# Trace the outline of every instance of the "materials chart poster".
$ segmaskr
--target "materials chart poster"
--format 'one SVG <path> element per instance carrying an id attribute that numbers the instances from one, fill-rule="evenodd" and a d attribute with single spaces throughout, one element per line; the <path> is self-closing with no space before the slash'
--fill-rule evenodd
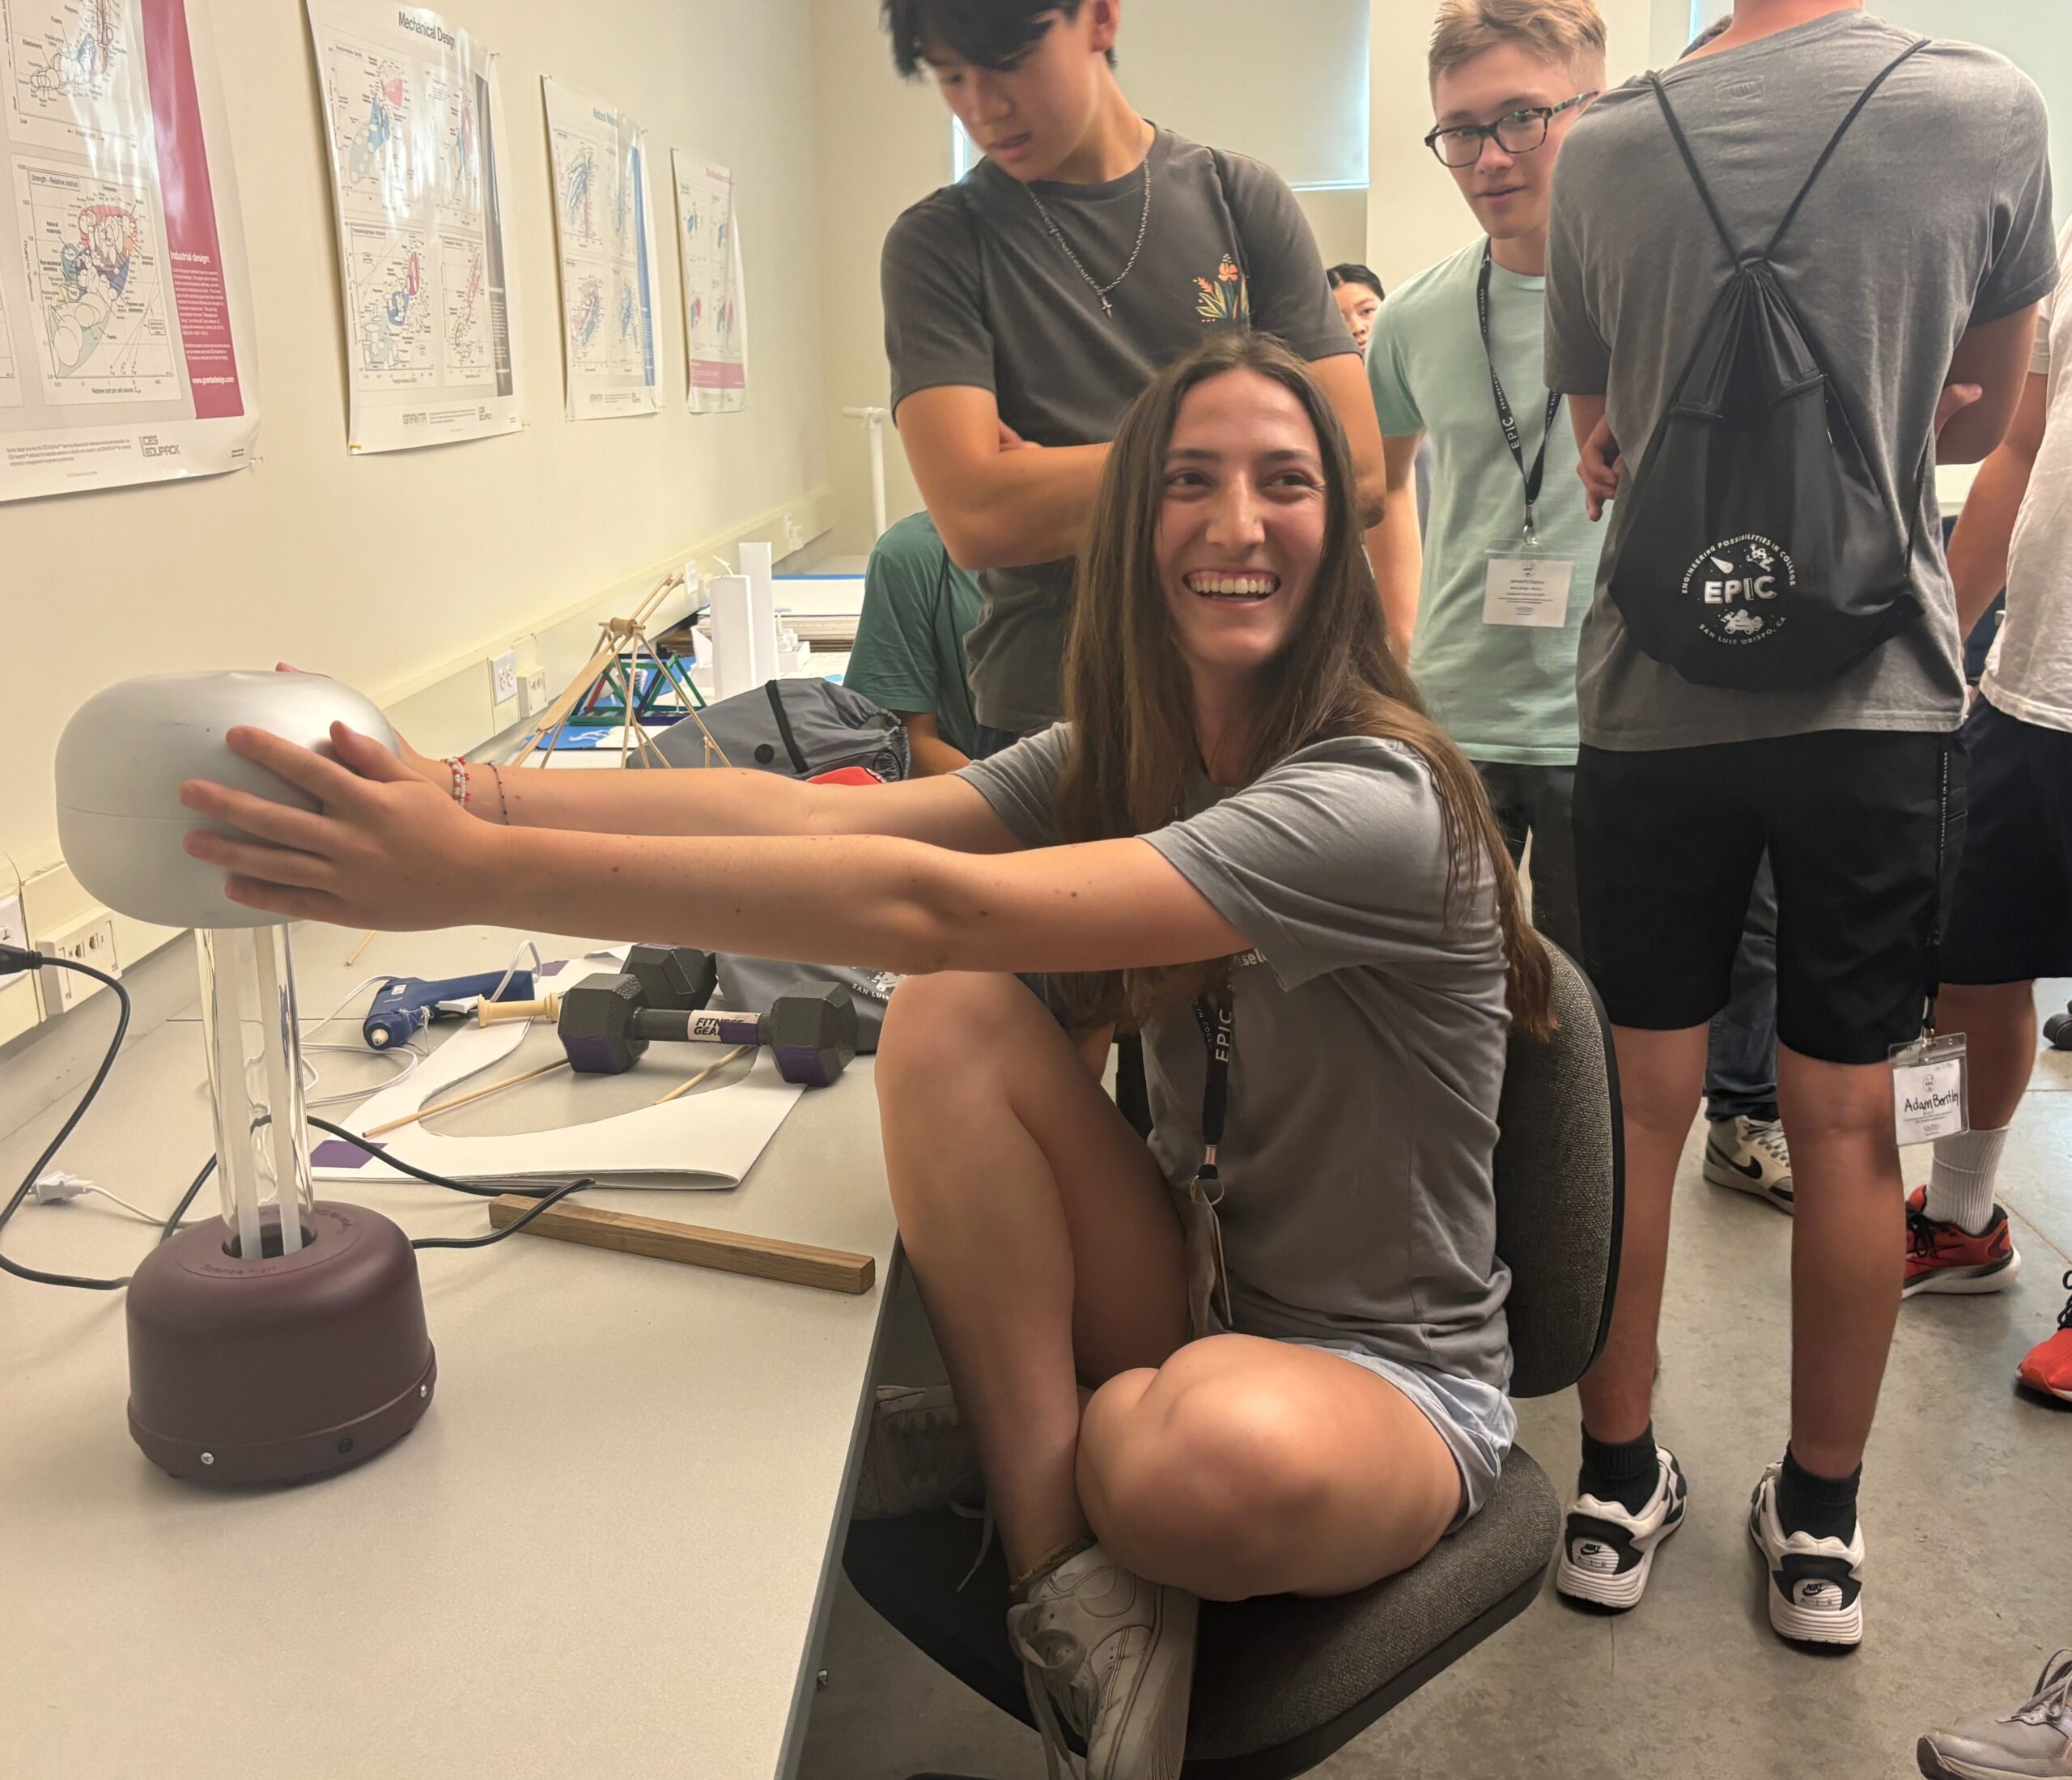
<path id="1" fill-rule="evenodd" d="M 250 297 L 228 139 L 200 0 L 0 0 L 0 500 L 227 472 L 248 464 L 257 427 Z"/>
<path id="2" fill-rule="evenodd" d="M 478 41 L 427 10 L 363 0 L 308 0 L 338 224 L 349 384 L 348 444 L 353 451 L 378 452 L 511 433 L 523 423 L 513 351 L 515 295 L 506 277 L 502 197 L 509 189 L 495 57 Z"/>
<path id="3" fill-rule="evenodd" d="M 643 132 L 626 114 L 558 81 L 543 79 L 559 259 L 568 418 L 575 421 L 659 412 L 658 346 L 655 321 L 656 261 Z"/>
<path id="4" fill-rule="evenodd" d="M 678 243 L 683 286 L 688 362 L 688 406 L 692 413 L 738 411 L 746 405 L 746 341 L 742 267 L 731 171 L 678 149 L 672 151 L 677 192 Z"/>

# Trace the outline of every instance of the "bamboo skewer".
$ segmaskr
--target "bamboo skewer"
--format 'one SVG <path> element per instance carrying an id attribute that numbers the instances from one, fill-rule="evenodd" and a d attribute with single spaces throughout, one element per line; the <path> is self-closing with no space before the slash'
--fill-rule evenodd
<path id="1" fill-rule="evenodd" d="M 755 1046 L 745 1045 L 736 1047 L 663 1096 L 655 1102 L 655 1106 L 666 1105 L 681 1098 L 714 1074 L 744 1055 L 755 1049 Z"/>
<path id="2" fill-rule="evenodd" d="M 431 1105 L 369 1129 L 362 1136 L 372 1139 L 489 1096 L 503 1090 L 571 1066 L 566 1057 Z"/>

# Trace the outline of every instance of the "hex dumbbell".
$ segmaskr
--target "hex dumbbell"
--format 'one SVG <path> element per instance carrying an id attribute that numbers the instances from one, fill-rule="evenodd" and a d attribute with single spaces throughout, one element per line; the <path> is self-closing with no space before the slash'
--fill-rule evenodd
<path id="1" fill-rule="evenodd" d="M 783 1080 L 806 1085 L 825 1086 L 836 1079 L 856 1053 L 859 1025 L 849 992 L 839 983 L 804 987 L 780 994 L 764 1015 L 647 1007 L 638 981 L 628 975 L 580 983 L 560 996 L 556 1031 L 572 1067 L 580 1073 L 614 1074 L 630 1069 L 652 1041 L 767 1046 Z"/>
<path id="2" fill-rule="evenodd" d="M 716 988 L 716 962 L 711 954 L 693 948 L 636 945 L 629 948 L 622 975 L 637 984 L 640 1005 L 648 1008 L 684 1010 L 703 1009 L 709 1002 Z M 537 1018 L 558 1019 L 564 995 L 553 992 L 534 999 L 482 1003 L 477 1013 L 479 1024 L 488 1025 Z"/>

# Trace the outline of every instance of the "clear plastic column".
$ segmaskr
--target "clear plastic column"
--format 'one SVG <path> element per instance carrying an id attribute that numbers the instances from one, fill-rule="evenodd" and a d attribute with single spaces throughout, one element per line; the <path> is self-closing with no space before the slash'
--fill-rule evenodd
<path id="1" fill-rule="evenodd" d="M 287 930 L 285 927 L 197 930 L 202 1013 L 227 1245 L 242 1257 L 299 1251 L 313 1197 L 308 1158 L 299 1025 Z M 268 1240 L 261 1208 L 270 1204 L 278 1210 L 278 1237 Z"/>

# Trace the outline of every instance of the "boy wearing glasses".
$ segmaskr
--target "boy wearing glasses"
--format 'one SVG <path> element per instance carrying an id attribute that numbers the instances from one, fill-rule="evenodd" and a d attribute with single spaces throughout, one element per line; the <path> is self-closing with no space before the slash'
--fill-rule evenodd
<path id="1" fill-rule="evenodd" d="M 1552 171 L 1565 138 L 1604 80 L 1606 28 L 1594 0 L 1444 0 L 1430 44 L 1429 70 L 1436 124 L 1424 141 L 1451 175 L 1484 232 L 1467 247 L 1403 284 L 1381 308 L 1373 328 L 1367 368 L 1382 433 L 1389 499 L 1368 542 L 1386 612 L 1432 713 L 1478 767 L 1515 859 L 1531 838 L 1535 924 L 1564 949 L 1579 957 L 1569 809 L 1577 744 L 1574 673 L 1578 631 L 1600 547 L 1575 479 L 1576 442 L 1542 376 L 1545 259 Z M 1429 533 L 1421 541 L 1408 488 L 1421 433 L 1435 452 Z"/>

